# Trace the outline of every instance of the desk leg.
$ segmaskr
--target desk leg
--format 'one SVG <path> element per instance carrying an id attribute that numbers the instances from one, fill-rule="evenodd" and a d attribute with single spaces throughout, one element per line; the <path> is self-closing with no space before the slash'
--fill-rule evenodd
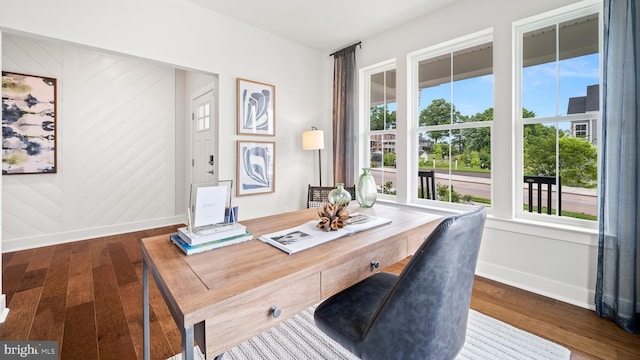
<path id="1" fill-rule="evenodd" d="M 194 360 L 194 326 L 189 326 L 182 330 L 182 360 Z"/>
<path id="2" fill-rule="evenodd" d="M 150 340 L 149 317 L 149 282 L 147 265 L 145 261 L 143 255 L 142 260 L 142 278 L 143 306 L 143 360 L 150 360 Z"/>
<path id="3" fill-rule="evenodd" d="M 149 277 L 147 265 L 143 256 L 142 261 L 142 280 L 143 314 L 143 360 L 150 360 L 150 337 L 149 314 Z M 182 360 L 194 360 L 194 326 L 190 326 L 182 330 Z"/>

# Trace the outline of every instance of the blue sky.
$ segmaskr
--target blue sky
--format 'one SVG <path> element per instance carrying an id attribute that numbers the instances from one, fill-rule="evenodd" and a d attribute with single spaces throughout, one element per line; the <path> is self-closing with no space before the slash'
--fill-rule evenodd
<path id="1" fill-rule="evenodd" d="M 555 63 L 538 65 L 523 69 L 523 106 L 535 112 L 537 117 L 550 116 L 556 115 L 556 86 L 555 79 L 557 71 L 559 76 L 559 84 L 560 96 L 558 113 L 563 115 L 567 114 L 568 101 L 570 97 L 585 96 L 587 86 L 599 83 L 599 54 L 593 54 L 560 61 L 558 71 Z"/>
<path id="2" fill-rule="evenodd" d="M 523 72 L 523 106 L 529 110 L 534 111 L 538 117 L 556 115 L 556 63 L 548 63 L 525 68 Z M 587 86 L 599 83 L 599 54 L 593 54 L 560 61 L 558 70 L 560 87 L 560 98 L 558 108 L 559 114 L 566 114 L 569 97 L 585 96 Z M 473 115 L 493 106 L 493 74 L 453 82 L 455 83 L 453 96 L 456 109 L 464 115 Z M 422 89 L 420 96 L 419 112 L 429 105 L 433 99 L 443 98 L 447 101 L 451 101 L 451 83 L 446 83 L 438 86 Z"/>
<path id="3" fill-rule="evenodd" d="M 462 115 L 473 115 L 479 112 L 482 112 L 488 108 L 493 107 L 493 74 L 462 80 L 454 82 L 453 94 L 455 107 Z M 422 89 L 420 96 L 419 112 L 430 104 L 432 100 L 442 98 L 451 103 L 451 83 L 446 83 L 433 87 Z"/>

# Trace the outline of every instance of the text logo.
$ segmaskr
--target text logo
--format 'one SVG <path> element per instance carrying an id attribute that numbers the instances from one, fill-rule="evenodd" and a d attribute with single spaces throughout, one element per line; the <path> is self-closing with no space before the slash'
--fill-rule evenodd
<path id="1" fill-rule="evenodd" d="M 21 360 L 25 359 L 32 360 L 58 360 L 58 341 L 0 341 L 0 358 L 4 360 Z"/>

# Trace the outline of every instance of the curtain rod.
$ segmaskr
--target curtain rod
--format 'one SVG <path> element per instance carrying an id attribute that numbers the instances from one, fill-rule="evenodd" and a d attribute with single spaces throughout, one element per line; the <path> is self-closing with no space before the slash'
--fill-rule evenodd
<path id="1" fill-rule="evenodd" d="M 350 46 L 348 46 L 342 49 L 336 51 L 330 54 L 329 56 L 333 56 L 340 51 L 351 47 L 360 46 L 361 49 L 361 41 L 358 42 Z"/>

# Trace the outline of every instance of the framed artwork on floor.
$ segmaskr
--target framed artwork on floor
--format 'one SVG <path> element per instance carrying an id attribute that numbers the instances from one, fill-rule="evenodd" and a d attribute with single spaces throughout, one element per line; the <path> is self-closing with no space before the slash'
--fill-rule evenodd
<path id="1" fill-rule="evenodd" d="M 275 86 L 272 85 L 239 78 L 237 80 L 237 134 L 275 136 Z"/>
<path id="2" fill-rule="evenodd" d="M 2 146 L 3 150 L 2 159 L 2 175 L 57 173 L 56 132 L 56 79 L 54 78 L 2 71 Z"/>
<path id="3" fill-rule="evenodd" d="M 249 141 L 237 141 L 237 196 L 251 195 L 275 192 L 275 142 Z"/>

